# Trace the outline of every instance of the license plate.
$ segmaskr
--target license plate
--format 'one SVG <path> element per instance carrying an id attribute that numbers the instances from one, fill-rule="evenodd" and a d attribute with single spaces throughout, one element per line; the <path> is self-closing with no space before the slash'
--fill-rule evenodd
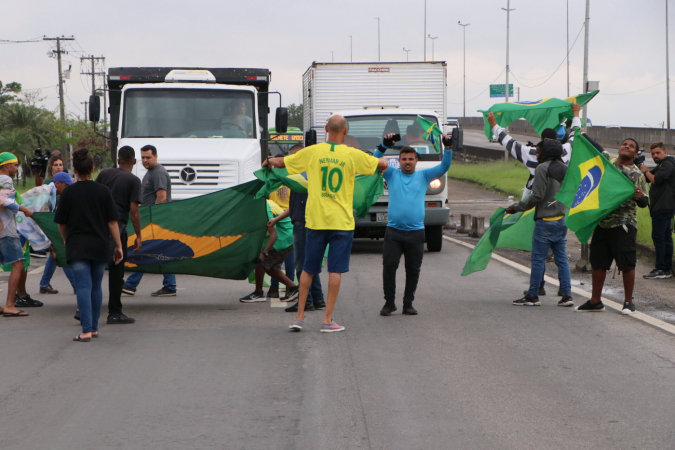
<path id="1" fill-rule="evenodd" d="M 388 220 L 388 214 L 386 213 L 376 213 L 376 222 L 387 222 Z"/>

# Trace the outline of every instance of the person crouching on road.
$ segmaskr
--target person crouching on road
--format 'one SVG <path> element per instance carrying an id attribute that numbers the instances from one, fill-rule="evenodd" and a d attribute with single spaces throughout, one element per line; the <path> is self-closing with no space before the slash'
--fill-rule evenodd
<path id="1" fill-rule="evenodd" d="M 628 315 L 636 311 L 632 300 L 635 280 L 637 221 L 637 207 L 643 208 L 648 206 L 649 199 L 646 193 L 646 183 L 640 170 L 633 162 L 638 155 L 639 144 L 633 139 L 628 137 L 622 143 L 619 149 L 619 155 L 617 159 L 605 151 L 601 153 L 635 185 L 635 196 L 625 201 L 609 214 L 596 226 L 591 239 L 589 260 L 593 270 L 592 275 L 592 298 L 575 310 L 581 312 L 595 312 L 604 311 L 604 305 L 601 300 L 602 291 L 607 272 L 614 261 L 623 275 L 624 295 L 624 302 L 622 314 Z"/>
<path id="2" fill-rule="evenodd" d="M 102 301 L 102 280 L 106 265 L 110 258 L 110 247 L 109 236 L 113 238 L 115 245 L 113 256 L 114 263 L 118 264 L 123 259 L 123 254 L 117 221 L 118 215 L 112 195 L 108 188 L 93 181 L 91 176 L 94 166 L 94 162 L 87 148 L 73 152 L 73 166 L 79 182 L 66 187 L 61 195 L 54 219 L 58 226 L 66 247 L 66 259 L 74 274 L 77 293 L 77 300 L 82 330 L 73 340 L 80 342 L 89 342 L 92 337 L 98 337 L 98 321 L 100 316 Z"/>
<path id="3" fill-rule="evenodd" d="M 401 255 L 405 255 L 405 263 L 406 281 L 403 299 L 403 315 L 414 315 L 419 314 L 412 305 L 417 287 L 424 252 L 425 234 L 425 205 L 424 200 L 430 182 L 445 175 L 451 165 L 452 157 L 452 150 L 448 148 L 451 142 L 448 136 L 442 134 L 442 140 L 446 147 L 441 164 L 424 170 L 416 171 L 416 167 L 419 157 L 415 149 L 407 146 L 402 147 L 399 153 L 400 170 L 391 166 L 383 175 L 388 187 L 389 198 L 388 221 L 384 240 L 383 259 L 383 284 L 385 303 L 379 314 L 383 316 L 388 316 L 397 309 L 395 305 L 396 283 L 396 272 L 400 263 Z M 387 149 L 394 145 L 394 133 L 384 136 L 383 141 L 373 155 L 378 158 L 383 156 Z"/>
<path id="4" fill-rule="evenodd" d="M 520 306 L 542 306 L 537 293 L 545 272 L 545 260 L 550 247 L 554 256 L 563 295 L 557 305 L 567 307 L 573 306 L 573 300 L 571 296 L 571 274 L 566 251 L 566 243 L 567 229 L 565 221 L 565 214 L 568 208 L 554 198 L 559 191 L 567 170 L 567 165 L 562 161 L 563 147 L 557 140 L 545 139 L 537 145 L 537 154 L 538 164 L 536 169 L 532 187 L 532 194 L 523 200 L 510 206 L 506 209 L 506 213 L 510 214 L 535 208 L 535 227 L 532 239 L 530 290 L 520 299 L 513 301 L 513 305 Z"/>
<path id="5" fill-rule="evenodd" d="M 649 207 L 652 221 L 652 235 L 656 256 L 656 267 L 648 274 L 642 276 L 646 279 L 663 279 L 672 277 L 672 262 L 673 254 L 672 223 L 675 210 L 675 159 L 667 154 L 664 144 L 660 142 L 651 144 L 650 149 L 653 161 L 658 165 L 650 171 L 644 163 L 638 166 L 646 178 L 646 182 L 651 184 L 649 191 L 650 203 Z"/>
<path id="6" fill-rule="evenodd" d="M 292 301 L 299 297 L 299 287 L 280 270 L 283 263 L 293 251 L 293 226 L 288 216 L 279 221 L 274 220 L 284 212 L 278 205 L 271 200 L 267 200 L 267 212 L 269 221 L 267 225 L 269 236 L 268 240 L 257 261 L 258 265 L 255 272 L 256 290 L 252 293 L 240 299 L 240 302 L 250 303 L 267 301 L 263 291 L 263 283 L 265 273 L 277 279 L 286 286 L 286 295 L 282 301 Z"/>

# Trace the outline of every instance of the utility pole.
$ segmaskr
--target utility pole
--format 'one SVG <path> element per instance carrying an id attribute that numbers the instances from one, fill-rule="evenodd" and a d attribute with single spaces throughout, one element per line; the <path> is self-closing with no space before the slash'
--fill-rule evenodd
<path id="1" fill-rule="evenodd" d="M 353 62 L 353 39 L 351 35 L 349 36 L 350 40 L 350 62 Z"/>
<path id="2" fill-rule="evenodd" d="M 520 89 L 521 89 L 520 87 L 516 87 L 517 91 L 517 101 L 520 102 Z"/>
<path id="3" fill-rule="evenodd" d="M 67 38 L 63 36 L 60 37 L 52 38 L 43 37 L 43 40 L 50 41 L 56 40 L 57 50 L 55 51 L 58 63 L 58 72 L 59 80 L 58 78 L 59 90 L 59 100 L 60 120 L 65 122 L 65 108 L 63 86 L 63 80 L 62 67 L 61 54 L 66 52 L 61 50 L 61 41 L 65 41 L 74 40 L 73 36 Z"/>
<path id="4" fill-rule="evenodd" d="M 334 62 L 334 53 L 335 52 L 331 51 L 331 62 Z"/>
<path id="5" fill-rule="evenodd" d="M 434 40 L 438 38 L 439 37 L 431 37 L 430 33 L 428 36 L 428 38 L 432 40 L 432 61 L 436 60 L 435 59 L 434 46 Z"/>
<path id="6" fill-rule="evenodd" d="M 84 105 L 84 114 L 85 118 L 84 120 L 85 122 L 88 121 L 88 112 L 87 107 L 89 102 L 85 101 L 86 102 L 81 102 L 79 103 Z"/>
<path id="7" fill-rule="evenodd" d="M 585 25 L 584 24 L 585 32 L 584 55 L 583 78 L 583 93 L 588 93 L 588 68 L 589 46 L 589 24 L 590 16 L 589 18 L 590 8 L 590 0 L 586 0 Z M 582 114 L 582 118 L 585 122 L 587 118 L 587 105 L 584 105 Z"/>
<path id="8" fill-rule="evenodd" d="M 380 62 L 381 61 L 380 56 L 380 18 L 378 17 L 374 18 L 378 21 L 378 62 Z"/>
<path id="9" fill-rule="evenodd" d="M 510 16 L 510 12 L 516 9 L 510 9 L 510 0 L 507 0 L 507 8 L 500 8 L 507 12 L 506 40 L 506 74 L 505 97 L 505 102 L 509 102 L 509 70 L 510 72 L 509 63 L 509 34 Z"/>
<path id="10" fill-rule="evenodd" d="M 426 62 L 426 42 L 427 30 L 426 32 L 427 26 L 427 10 L 426 6 L 427 4 L 426 0 L 424 0 L 424 37 L 425 35 L 424 42 L 424 61 Z"/>
<path id="11" fill-rule="evenodd" d="M 404 46 L 403 51 L 407 52 L 406 53 L 406 61 L 410 61 L 409 60 L 408 56 L 410 51 L 412 50 L 410 49 L 405 49 L 405 48 Z"/>
<path id="12" fill-rule="evenodd" d="M 569 44 L 569 0 L 567 0 L 567 29 L 566 27 L 567 35 L 567 58 L 566 56 L 567 62 L 567 98 L 571 97 L 570 96 L 570 72 L 569 51 L 570 53 Z"/>
<path id="13" fill-rule="evenodd" d="M 81 72 L 81 75 L 91 75 L 91 80 L 92 86 L 91 95 L 96 95 L 96 75 L 102 76 L 106 76 L 104 72 L 96 72 L 96 61 L 99 60 L 105 61 L 105 57 L 101 56 L 102 57 L 96 57 L 91 55 L 88 57 L 81 57 L 81 62 L 85 60 L 90 60 L 91 64 L 91 72 Z M 96 123 L 92 122 L 94 129 L 96 129 Z"/>
<path id="14" fill-rule="evenodd" d="M 669 46 L 668 37 L 669 33 L 668 28 L 668 0 L 666 0 L 665 4 L 666 10 L 666 77 L 667 99 L 667 128 L 669 131 L 671 127 L 670 118 L 670 91 L 669 68 Z"/>
<path id="15" fill-rule="evenodd" d="M 466 58 L 465 35 L 466 27 L 471 24 L 461 24 L 461 21 L 458 21 L 458 25 L 463 26 L 463 117 L 466 117 L 466 95 L 465 97 L 466 89 L 466 72 L 465 68 Z"/>

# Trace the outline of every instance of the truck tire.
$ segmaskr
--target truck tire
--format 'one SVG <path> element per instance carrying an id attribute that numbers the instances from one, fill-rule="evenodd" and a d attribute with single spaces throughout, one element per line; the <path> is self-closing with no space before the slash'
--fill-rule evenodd
<path id="1" fill-rule="evenodd" d="M 443 229 L 442 225 L 437 225 L 433 226 L 427 226 L 425 229 L 425 233 L 427 245 L 428 252 L 440 252 L 442 248 L 443 238 Z"/>

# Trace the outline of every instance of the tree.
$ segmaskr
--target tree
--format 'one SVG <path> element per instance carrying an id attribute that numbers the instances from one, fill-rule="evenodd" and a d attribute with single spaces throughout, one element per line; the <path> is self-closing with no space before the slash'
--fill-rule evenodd
<path id="1" fill-rule="evenodd" d="M 8 83 L 5 87 L 0 80 L 0 105 L 16 100 L 16 94 L 21 93 L 22 86 L 20 83 L 14 82 Z"/>
<path id="2" fill-rule="evenodd" d="M 303 131 L 303 105 L 301 104 L 296 106 L 294 103 L 287 107 L 289 116 L 288 125 L 290 127 L 296 127 Z"/>

